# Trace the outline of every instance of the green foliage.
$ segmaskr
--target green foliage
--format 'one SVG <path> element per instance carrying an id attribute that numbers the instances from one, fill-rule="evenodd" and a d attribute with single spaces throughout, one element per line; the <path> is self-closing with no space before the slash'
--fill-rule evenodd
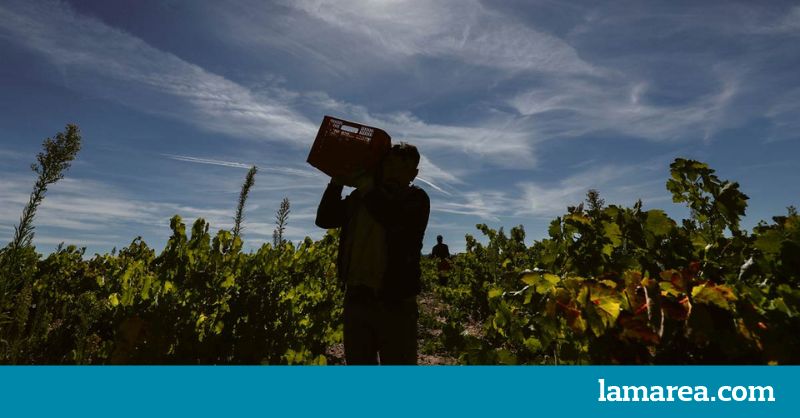
<path id="1" fill-rule="evenodd" d="M 273 245 L 276 247 L 282 246 L 285 241 L 283 237 L 288 220 L 288 216 L 290 212 L 290 202 L 288 198 L 284 197 L 276 214 L 276 227 L 273 233 Z"/>
<path id="2" fill-rule="evenodd" d="M 551 222 L 547 238 L 526 245 L 523 227 L 496 230 L 477 224 L 486 244 L 466 234 L 466 251 L 453 257 L 448 286 L 438 285 L 436 260 L 422 258 L 423 290 L 432 292 L 445 307 L 438 317 L 422 315 L 423 327 L 440 329 L 425 333 L 422 351 L 444 350 L 467 364 L 624 364 L 799 363 L 800 355 L 800 218 L 794 208 L 755 227 L 751 234 L 738 227 L 748 200 L 735 183 L 719 180 L 707 165 L 695 161 L 676 159 L 667 186 L 676 202 L 685 202 L 693 217 L 678 223 L 660 209 L 644 210 L 640 201 L 630 207 L 606 205 L 596 190 L 589 191 L 586 201 Z M 237 232 L 222 230 L 211 236 L 207 222 L 198 218 L 189 230 L 178 215 L 170 220 L 171 235 L 160 255 L 138 237 L 117 253 L 84 258 L 84 249 L 68 245 L 43 258 L 29 245 L 0 249 L 0 282 L 20 284 L 9 289 L 0 308 L 0 362 L 38 364 L 327 364 L 327 348 L 342 341 L 342 297 L 336 278 L 337 232 L 331 231 L 318 242 L 308 238 L 296 245 L 281 239 L 245 254 Z M 66 167 L 67 162 L 40 156 L 41 167 Z M 66 156 L 70 149 L 50 144 L 47 149 Z M 290 210 L 286 200 L 283 223 Z"/>
<path id="3" fill-rule="evenodd" d="M 672 193 L 674 202 L 685 202 L 692 212 L 692 217 L 706 237 L 710 238 L 721 233 L 726 227 L 733 234 L 739 234 L 739 220 L 745 213 L 747 196 L 740 192 L 738 183 L 720 180 L 708 165 L 697 161 L 678 158 L 670 166 L 671 177 L 667 182 L 667 189 Z"/>
<path id="4" fill-rule="evenodd" d="M 12 250 L 30 246 L 33 238 L 33 220 L 37 208 L 44 198 L 48 186 L 63 178 L 80 148 L 81 135 L 78 126 L 68 123 L 64 132 L 60 132 L 53 138 L 46 138 L 42 144 L 43 150 L 37 154 L 37 163 L 31 164 L 31 168 L 38 176 L 28 203 L 25 208 L 19 224 L 15 229 L 14 238 L 8 247 Z"/>
<path id="5" fill-rule="evenodd" d="M 68 124 L 64 132 L 60 132 L 53 138 L 46 138 L 42 145 L 43 150 L 37 154 L 37 163 L 31 164 L 31 169 L 38 175 L 28 202 L 24 208 L 19 223 L 15 228 L 14 237 L 7 247 L 0 250 L 0 326 L 7 323 L 9 319 L 6 313 L 14 302 L 25 304 L 29 303 L 29 296 L 15 301 L 20 295 L 29 293 L 31 276 L 35 273 L 36 261 L 38 257 L 33 248 L 34 227 L 33 222 L 37 209 L 42 202 L 49 186 L 63 178 L 80 148 L 81 138 L 79 129 L 76 125 Z M 0 327 L 0 339 L 14 351 L 22 334 L 18 325 L 7 334 L 8 327 Z M 17 311 L 23 308 L 17 307 Z"/>
<path id="6" fill-rule="evenodd" d="M 251 254 L 241 253 L 241 240 L 224 229 L 212 237 L 204 220 L 198 218 L 187 238 L 185 225 L 177 215 L 171 221 L 172 234 L 163 252 L 157 256 L 139 237 L 115 256 L 105 254 L 83 261 L 83 251 L 72 246 L 61 248 L 36 264 L 32 286 L 19 294 L 12 322 L 3 325 L 25 336 L 23 346 L 4 349 L 4 361 L 21 363 L 202 364 L 241 363 L 251 364 L 294 363 L 323 364 L 326 347 L 341 341 L 341 296 L 335 277 L 336 235 L 331 233 L 318 242 L 307 239 L 296 247 L 288 243 L 277 249 L 268 244 Z"/>
<path id="7" fill-rule="evenodd" d="M 236 213 L 234 219 L 234 227 L 232 232 L 235 237 L 239 237 L 242 227 L 242 223 L 244 219 L 244 207 L 250 190 L 254 184 L 254 181 L 257 170 L 257 166 L 252 166 L 249 170 L 241 189 L 238 201 Z"/>
<path id="8" fill-rule="evenodd" d="M 706 164 L 678 158 L 671 166 L 671 178 L 666 185 L 676 201 L 688 204 L 693 218 L 678 224 L 659 209 L 644 211 L 639 201 L 631 208 L 605 204 L 596 191 L 589 191 L 586 211 L 581 203 L 550 223 L 549 237 L 526 247 L 519 227 L 510 238 L 483 225 L 476 226 L 489 242 L 485 246 L 467 234 L 466 252 L 455 257 L 450 287 L 432 287 L 450 308 L 445 317 L 456 319 L 442 325 L 442 345 L 463 362 L 475 364 L 629 364 L 800 363 L 800 304 L 800 218 L 792 207 L 786 216 L 773 217 L 773 224 L 761 223 L 749 234 L 739 228 L 739 219 L 744 215 L 747 197 L 739 191 L 737 183 L 720 180 Z M 480 334 L 469 334 L 463 325 L 471 320 L 483 325 Z"/>

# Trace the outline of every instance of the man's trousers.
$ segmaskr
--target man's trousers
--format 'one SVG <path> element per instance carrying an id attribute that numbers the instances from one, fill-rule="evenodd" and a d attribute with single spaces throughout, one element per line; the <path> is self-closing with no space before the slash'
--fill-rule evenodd
<path id="1" fill-rule="evenodd" d="M 352 289 L 348 288 L 345 296 L 344 311 L 344 343 L 346 363 L 350 365 L 381 364 L 413 365 L 417 363 L 417 334 L 418 308 L 415 296 L 399 300 L 385 300 L 377 297 L 373 291 L 365 287 L 356 287 Z"/>

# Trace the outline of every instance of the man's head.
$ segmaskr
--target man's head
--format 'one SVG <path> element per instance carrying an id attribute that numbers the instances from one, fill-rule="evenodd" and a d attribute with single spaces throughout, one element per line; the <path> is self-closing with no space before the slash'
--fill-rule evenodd
<path id="1" fill-rule="evenodd" d="M 443 241 L 443 237 L 441 235 L 437 235 L 436 239 L 439 244 L 441 244 Z"/>
<path id="2" fill-rule="evenodd" d="M 420 154 L 415 146 L 401 142 L 402 143 L 393 145 L 383 160 L 381 168 L 381 180 L 383 184 L 393 188 L 400 187 L 406 187 L 418 174 L 418 166 L 420 158 Z"/>

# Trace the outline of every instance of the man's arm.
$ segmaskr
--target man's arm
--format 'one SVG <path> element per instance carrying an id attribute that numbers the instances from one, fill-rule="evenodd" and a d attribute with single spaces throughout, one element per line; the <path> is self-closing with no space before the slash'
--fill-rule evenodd
<path id="1" fill-rule="evenodd" d="M 346 205 L 345 200 L 341 196 L 343 185 L 337 182 L 332 180 L 328 185 L 323 195 L 317 210 L 315 224 L 319 227 L 328 229 L 342 227 L 345 220 L 345 209 Z"/>

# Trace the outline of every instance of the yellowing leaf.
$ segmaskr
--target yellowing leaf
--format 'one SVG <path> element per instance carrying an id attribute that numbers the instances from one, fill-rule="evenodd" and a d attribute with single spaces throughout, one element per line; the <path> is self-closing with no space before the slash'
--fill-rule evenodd
<path id="1" fill-rule="evenodd" d="M 221 285 L 222 288 L 228 288 L 234 285 L 235 280 L 235 276 L 231 274 L 229 274 L 225 279 Z"/>
<path id="2" fill-rule="evenodd" d="M 614 281 L 606 279 L 605 280 L 601 280 L 598 282 L 604 285 L 613 289 L 617 287 L 617 285 Z"/>
<path id="3" fill-rule="evenodd" d="M 612 247 L 617 247 L 621 245 L 622 241 L 622 236 L 621 231 L 617 223 L 611 222 L 604 222 L 603 225 L 604 231 L 604 235 L 610 240 Z"/>
<path id="4" fill-rule="evenodd" d="M 588 296 L 589 300 L 586 306 L 588 313 L 589 324 L 593 332 L 598 336 L 602 335 L 606 330 L 614 325 L 620 313 L 621 307 L 621 302 L 619 293 L 614 290 L 599 286 L 593 286 L 590 291 Z"/>
<path id="5" fill-rule="evenodd" d="M 532 352 L 537 352 L 543 349 L 541 342 L 537 339 L 533 337 L 530 337 L 526 339 L 525 338 L 524 343 L 525 347 Z"/>
<path id="6" fill-rule="evenodd" d="M 661 290 L 661 296 L 668 296 L 677 297 L 681 296 L 682 292 L 678 289 L 670 282 L 664 281 L 658 283 Z"/>
<path id="7" fill-rule="evenodd" d="M 573 213 L 564 216 L 564 221 L 573 221 L 586 225 L 590 225 L 591 223 L 590 219 L 587 217 L 583 215 L 575 213 Z"/>
<path id="8" fill-rule="evenodd" d="M 521 281 L 527 285 L 532 286 L 534 286 L 537 281 L 541 275 L 538 273 L 527 273 L 522 276 Z"/>
<path id="9" fill-rule="evenodd" d="M 544 280 L 551 284 L 555 285 L 556 284 L 561 280 L 560 277 L 554 274 L 549 273 L 545 273 L 543 276 Z"/>
<path id="10" fill-rule="evenodd" d="M 692 295 L 693 299 L 696 303 L 707 304 L 712 304 L 724 309 L 730 310 L 730 306 L 729 302 L 737 300 L 736 296 L 733 292 L 732 289 L 724 285 L 711 285 L 707 283 L 696 286 L 692 289 Z"/>
<path id="11" fill-rule="evenodd" d="M 521 280 L 527 285 L 532 286 L 537 293 L 542 294 L 547 293 L 556 287 L 556 286 L 561 280 L 559 276 L 549 273 L 527 273 L 522 276 Z"/>

